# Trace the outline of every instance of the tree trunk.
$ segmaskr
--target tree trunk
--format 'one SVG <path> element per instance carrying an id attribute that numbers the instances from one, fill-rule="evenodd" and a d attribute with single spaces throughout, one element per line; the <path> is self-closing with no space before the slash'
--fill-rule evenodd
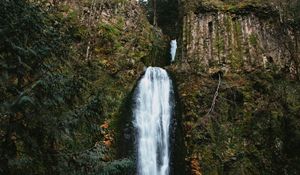
<path id="1" fill-rule="evenodd" d="M 153 26 L 155 26 L 156 28 L 157 24 L 157 4 L 156 0 L 154 0 L 152 1 L 153 5 Z"/>

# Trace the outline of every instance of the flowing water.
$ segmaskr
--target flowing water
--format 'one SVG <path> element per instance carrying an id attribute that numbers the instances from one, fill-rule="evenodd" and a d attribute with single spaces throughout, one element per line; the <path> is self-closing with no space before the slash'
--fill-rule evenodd
<path id="1" fill-rule="evenodd" d="M 177 40 L 175 39 L 176 40 L 171 40 L 170 44 L 171 46 L 170 52 L 171 56 L 171 62 L 175 61 L 176 52 L 177 48 Z"/>
<path id="2" fill-rule="evenodd" d="M 169 145 L 169 133 L 172 110 L 171 97 L 172 99 L 172 83 L 167 73 L 164 69 L 156 67 L 149 67 L 140 81 L 135 94 L 135 107 L 134 111 L 135 125 L 137 130 L 138 152 L 138 174 L 143 175 L 168 175 L 169 173 L 170 156 Z"/>

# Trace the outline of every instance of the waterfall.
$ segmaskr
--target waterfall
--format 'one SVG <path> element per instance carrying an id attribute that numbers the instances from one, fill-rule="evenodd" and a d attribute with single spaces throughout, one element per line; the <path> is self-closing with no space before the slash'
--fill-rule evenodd
<path id="1" fill-rule="evenodd" d="M 135 106 L 134 111 L 135 125 L 137 132 L 138 170 L 138 174 L 143 175 L 168 175 L 169 173 L 169 129 L 171 117 L 172 107 L 171 101 L 173 92 L 172 91 L 172 83 L 167 73 L 164 69 L 156 67 L 149 67 L 140 81 L 135 93 Z"/>
<path id="2" fill-rule="evenodd" d="M 171 61 L 172 63 L 175 59 L 176 52 L 177 48 L 177 43 L 176 38 L 175 40 L 171 40 L 171 44 L 170 42 L 171 48 L 170 52 L 171 56 Z"/>

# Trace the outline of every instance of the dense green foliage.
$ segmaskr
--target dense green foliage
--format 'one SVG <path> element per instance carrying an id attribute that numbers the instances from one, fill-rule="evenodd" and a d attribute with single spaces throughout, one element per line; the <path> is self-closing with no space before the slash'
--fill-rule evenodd
<path id="1" fill-rule="evenodd" d="M 118 151 L 118 146 L 126 152 L 129 145 L 114 145 L 123 142 L 115 138 L 124 138 L 125 126 L 130 114 L 122 115 L 129 105 L 124 104 L 145 65 L 165 65 L 167 51 L 164 40 L 158 29 L 150 26 L 142 11 L 127 0 L 67 0 L 50 3 L 46 0 L 0 0 L 0 164 L 0 174 L 130 174 L 135 170 L 134 158 Z M 174 76 L 178 82 L 179 95 L 183 105 L 183 114 L 184 133 L 188 155 L 187 159 L 198 157 L 203 173 L 208 174 L 295 174 L 300 172 L 299 168 L 300 126 L 299 122 L 300 106 L 300 85 L 279 72 L 267 72 L 259 70 L 238 74 L 230 74 L 223 77 L 215 107 L 210 114 L 206 115 L 210 107 L 217 83 L 200 70 L 191 70 L 186 74 L 175 71 Z M 157 24 L 169 38 L 179 37 L 181 8 L 193 8 L 187 5 L 200 2 L 223 6 L 224 10 L 234 11 L 248 4 L 259 4 L 263 2 L 254 0 L 244 1 L 182 1 L 178 4 L 177 0 L 156 0 Z M 273 1 L 280 7 L 285 20 L 294 27 L 299 25 L 300 0 L 291 0 L 292 3 Z M 149 19 L 153 20 L 153 1 L 149 0 L 149 4 L 145 4 Z M 252 45 L 258 44 L 254 36 L 251 40 Z"/>
<path id="2" fill-rule="evenodd" d="M 87 28 L 91 23 L 80 23 L 79 16 L 66 5 L 54 5 L 40 1 L 10 0 L 8 1 L 0 1 L 0 34 L 1 38 L 0 45 L 0 69 L 1 73 L 0 102 L 0 174 L 118 174 L 125 171 L 130 172 L 134 166 L 132 160 L 127 158 L 116 160 L 113 152 L 104 141 L 112 140 L 112 132 L 102 125 L 107 120 L 115 116 L 124 95 L 122 91 L 128 84 L 119 84 L 124 81 L 121 75 L 117 79 L 115 71 L 122 72 L 115 69 L 121 66 L 129 62 L 111 62 L 116 65 L 110 65 L 106 62 L 92 59 L 90 55 L 86 62 L 86 44 L 91 37 L 98 38 L 97 42 L 90 45 L 94 58 L 104 53 L 106 59 L 121 52 L 118 43 L 114 43 L 122 37 L 131 37 L 119 33 L 117 28 L 104 24 L 94 26 Z M 119 2 L 107 2 L 113 8 Z M 101 31 L 97 35 L 93 34 L 95 29 Z M 103 48 L 96 47 L 99 42 Z M 133 84 L 132 77 L 129 83 Z M 140 58 L 142 54 L 135 57 Z M 112 47 L 109 53 L 107 50 Z"/>
<path id="3" fill-rule="evenodd" d="M 183 105 L 184 117 L 184 124 L 189 158 L 198 157 L 201 169 L 205 174 L 299 174 L 300 153 L 298 148 L 300 145 L 300 98 L 299 94 L 300 90 L 300 84 L 280 74 L 256 70 L 258 71 L 239 74 L 228 74 L 221 78 L 219 89 L 217 90 L 218 83 L 218 76 L 214 76 L 210 77 L 205 75 L 201 77 L 193 75 L 177 75 L 177 80 L 179 84 L 179 91 Z M 213 101 L 216 90 L 218 94 L 214 105 L 212 106 Z"/>

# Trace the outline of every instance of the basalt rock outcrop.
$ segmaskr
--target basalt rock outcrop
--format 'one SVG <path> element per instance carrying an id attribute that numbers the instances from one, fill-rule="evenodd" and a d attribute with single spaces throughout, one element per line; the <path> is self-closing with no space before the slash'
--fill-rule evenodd
<path id="1" fill-rule="evenodd" d="M 257 4 L 253 5 L 245 3 L 236 6 L 230 5 L 219 7 L 207 4 L 201 4 L 197 6 L 183 8 L 182 16 L 181 49 L 181 55 L 178 59 L 183 62 L 194 68 L 208 70 L 208 68 L 217 67 L 232 71 L 243 70 L 250 70 L 254 68 L 268 68 L 275 67 L 279 70 L 288 69 L 284 70 L 294 74 L 298 71 L 298 64 L 299 46 L 297 46 L 298 38 L 297 33 L 286 24 L 283 23 L 280 13 L 273 6 L 261 5 Z M 188 4 L 190 2 L 185 2 L 184 5 Z"/>
<path id="2" fill-rule="evenodd" d="M 178 54 L 175 63 L 168 68 L 175 78 L 182 110 L 182 118 L 183 132 L 187 153 L 186 160 L 189 166 L 187 168 L 189 174 L 298 174 L 300 171 L 298 166 L 300 153 L 294 147 L 300 145 L 300 123 L 299 119 L 300 107 L 300 85 L 297 79 L 299 70 L 299 31 L 286 22 L 276 7 L 265 3 L 246 3 L 249 1 L 241 1 L 235 5 L 218 1 L 193 1 L 181 1 L 180 13 L 181 29 L 179 40 Z"/>

